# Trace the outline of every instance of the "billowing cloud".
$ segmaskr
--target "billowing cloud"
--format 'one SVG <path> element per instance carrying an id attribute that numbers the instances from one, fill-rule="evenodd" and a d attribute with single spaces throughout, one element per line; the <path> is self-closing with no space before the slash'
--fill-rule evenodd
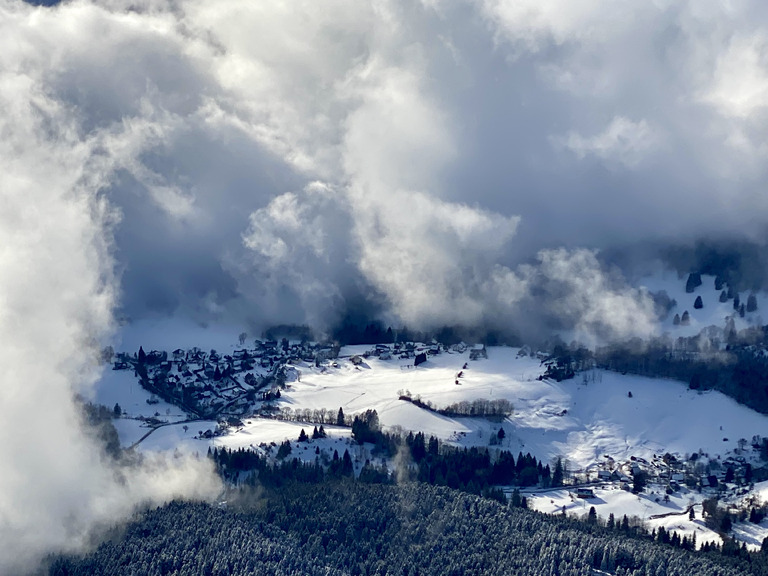
<path id="1" fill-rule="evenodd" d="M 104 187 L 105 198 L 123 217 L 114 230 L 123 311 L 129 316 L 177 310 L 248 309 L 256 322 L 286 317 L 327 325 L 352 298 L 368 299 L 393 320 L 417 323 L 468 322 L 500 313 L 484 294 L 499 266 L 513 270 L 545 248 L 594 248 L 658 240 L 690 241 L 702 235 L 760 237 L 768 219 L 768 201 L 760 191 L 765 178 L 764 17 L 757 2 L 728 6 L 717 3 L 506 2 L 463 3 L 388 1 L 369 4 L 347 1 L 260 6 L 244 3 L 75 1 L 44 10 L 9 1 L 2 4 L 6 81 L 33 83 L 51 102 L 69 111 L 74 141 L 93 143 L 84 154 L 112 176 Z M 312 195 L 307 187 L 317 180 L 333 192 Z M 277 267 L 287 273 L 276 283 Z M 298 219 L 287 223 L 286 209 Z"/>
<path id="2" fill-rule="evenodd" d="M 28 571 L 47 553 L 63 550 L 78 550 L 90 543 L 98 529 L 113 525 L 147 502 L 161 503 L 175 497 L 211 498 L 219 489 L 209 462 L 188 456 L 170 457 L 154 456 L 128 466 L 110 462 L 93 436 L 84 433 L 75 393 L 87 397 L 98 372 L 95 353 L 113 334 L 112 314 L 119 288 L 114 271 L 112 232 L 120 219 L 102 193 L 125 163 L 126 156 L 112 153 L 106 143 L 114 134 L 84 133 L 76 111 L 52 96 L 34 61 L 45 59 L 30 48 L 25 54 L 23 46 L 1 55 L 0 104 L 4 112 L 0 117 L 0 309 L 0 438 L 0 461 L 5 472 L 0 480 L 0 572 L 7 574 Z M 30 25 L 28 8 L 3 6 L 3 27 Z M 19 69 L 26 64 L 35 72 Z"/>
<path id="3" fill-rule="evenodd" d="M 337 315 L 343 307 L 344 295 L 341 288 L 354 270 L 346 260 L 351 240 L 351 214 L 341 193 L 320 182 L 312 182 L 299 193 L 287 192 L 276 197 L 265 207 L 250 214 L 250 224 L 243 237 L 243 242 L 249 253 L 244 262 L 237 261 L 232 263 L 240 280 L 240 288 L 252 302 L 260 299 L 265 310 L 261 318 L 275 324 L 282 322 L 306 323 L 321 331 L 328 329 L 339 319 Z M 286 293 L 296 299 L 295 310 L 288 312 L 280 303 L 287 300 Z"/>

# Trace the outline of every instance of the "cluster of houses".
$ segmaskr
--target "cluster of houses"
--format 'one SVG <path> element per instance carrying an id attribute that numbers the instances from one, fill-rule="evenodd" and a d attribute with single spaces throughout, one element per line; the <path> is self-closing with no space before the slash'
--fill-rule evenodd
<path id="1" fill-rule="evenodd" d="M 416 366 L 426 361 L 429 356 L 435 356 L 447 351 L 459 353 L 463 353 L 470 349 L 470 360 L 488 359 L 487 350 L 485 344 L 479 344 L 472 346 L 462 343 L 447 346 L 433 340 L 431 343 L 404 342 L 391 344 L 377 344 L 371 349 L 358 356 L 363 358 L 376 357 L 382 360 L 390 360 L 394 358 L 405 359 L 413 359 Z"/>
<path id="2" fill-rule="evenodd" d="M 684 459 L 668 453 L 662 456 L 654 455 L 650 461 L 640 457 L 632 456 L 629 460 L 617 463 L 611 458 L 605 455 L 605 461 L 586 472 L 584 480 L 588 482 L 618 482 L 624 490 L 632 490 L 636 478 L 642 475 L 647 483 L 663 487 L 668 495 L 686 488 L 710 495 L 727 496 L 737 496 L 748 492 L 748 486 L 755 481 L 753 467 L 749 459 L 754 460 L 754 452 L 759 450 L 759 440 L 753 439 L 751 447 L 746 441 L 740 442 L 743 446 L 727 457 L 711 459 L 705 454 L 695 453 Z M 587 489 L 581 497 L 591 497 Z"/>
<path id="3" fill-rule="evenodd" d="M 302 362 L 320 363 L 333 358 L 338 354 L 338 348 L 327 344 L 289 342 L 285 339 L 279 342 L 275 340 L 256 340 L 253 347 L 243 347 L 235 350 L 230 354 L 221 354 L 214 350 L 206 352 L 196 347 L 188 350 L 178 349 L 169 354 L 163 351 L 152 351 L 145 354 L 142 349 L 136 354 L 118 354 L 113 366 L 114 370 L 134 370 L 142 385 L 155 395 L 168 402 L 179 406 L 189 413 L 202 418 L 216 418 L 229 415 L 241 416 L 253 411 L 254 402 L 273 400 L 280 397 L 279 389 L 286 383 L 300 378 L 300 372 L 290 365 Z"/>

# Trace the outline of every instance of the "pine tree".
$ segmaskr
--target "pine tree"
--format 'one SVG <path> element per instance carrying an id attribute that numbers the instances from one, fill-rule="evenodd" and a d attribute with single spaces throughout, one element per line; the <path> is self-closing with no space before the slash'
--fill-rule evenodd
<path id="1" fill-rule="evenodd" d="M 685 310 L 681 318 L 680 323 L 681 325 L 686 326 L 690 324 L 690 316 L 689 311 Z"/>
<path id="2" fill-rule="evenodd" d="M 686 293 L 693 293 L 696 287 L 703 285 L 700 274 L 696 273 L 690 273 L 686 285 Z"/>
<path id="3" fill-rule="evenodd" d="M 564 473 L 562 462 L 561 458 L 558 457 L 556 461 L 554 470 L 552 474 L 552 486 L 557 487 L 563 485 Z"/>
<path id="4" fill-rule="evenodd" d="M 702 296 L 698 295 L 694 303 L 694 308 L 697 309 L 702 309 L 703 307 L 703 302 L 701 297 Z"/>
<path id="5" fill-rule="evenodd" d="M 727 294 L 725 290 L 723 290 L 720 294 L 719 298 L 719 302 L 723 303 L 726 302 L 727 302 L 728 298 Z"/>
<path id="6" fill-rule="evenodd" d="M 673 325 L 677 326 L 680 325 L 681 321 L 680 315 L 677 313 L 676 313 L 673 319 Z"/>
<path id="7" fill-rule="evenodd" d="M 291 444 L 289 440 L 286 440 L 282 443 L 281 443 L 278 449 L 277 456 L 278 459 L 283 459 L 291 453 L 292 449 Z"/>
<path id="8" fill-rule="evenodd" d="M 694 521 L 695 519 L 695 513 L 694 506 L 690 506 L 688 517 L 690 521 Z"/>
<path id="9" fill-rule="evenodd" d="M 298 440 L 300 442 L 306 442 L 308 441 L 308 437 L 304 429 L 302 428 L 299 435 Z"/>
<path id="10" fill-rule="evenodd" d="M 344 426 L 345 424 L 345 416 L 342 407 L 340 407 L 337 414 L 336 423 L 337 426 Z"/>
<path id="11" fill-rule="evenodd" d="M 639 494 L 644 490 L 647 483 L 647 477 L 645 472 L 641 471 L 633 475 L 633 487 L 632 492 L 635 494 Z"/>
<path id="12" fill-rule="evenodd" d="M 138 354 L 138 360 L 139 364 L 143 364 L 146 363 L 146 354 L 141 345 Z"/>
<path id="13" fill-rule="evenodd" d="M 748 298 L 746 309 L 747 312 L 754 312 L 758 309 L 757 300 L 755 294 L 750 294 Z"/>
<path id="14" fill-rule="evenodd" d="M 590 524 L 596 524 L 597 522 L 597 517 L 596 510 L 594 506 L 591 506 L 589 510 L 587 519 L 587 523 Z"/>
<path id="15" fill-rule="evenodd" d="M 354 474 L 354 470 L 352 460 L 348 450 L 345 450 L 342 459 L 342 475 L 348 476 L 352 476 Z"/>
<path id="16" fill-rule="evenodd" d="M 721 290 L 723 287 L 725 283 L 725 279 L 719 274 L 715 277 L 715 290 Z"/>

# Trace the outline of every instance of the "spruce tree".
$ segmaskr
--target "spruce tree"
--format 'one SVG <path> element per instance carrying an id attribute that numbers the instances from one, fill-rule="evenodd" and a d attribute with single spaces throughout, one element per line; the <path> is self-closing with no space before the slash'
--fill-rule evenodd
<path id="1" fill-rule="evenodd" d="M 703 285 L 700 274 L 696 273 L 690 273 L 686 285 L 686 293 L 693 293 L 696 287 Z"/>
<path id="2" fill-rule="evenodd" d="M 564 473 L 561 457 L 560 459 L 558 456 L 555 466 L 554 470 L 552 474 L 552 486 L 557 487 L 563 485 Z"/>
<path id="3" fill-rule="evenodd" d="M 701 297 L 702 296 L 698 295 L 694 303 L 694 308 L 697 309 L 702 309 L 703 307 L 703 302 Z"/>
<path id="4" fill-rule="evenodd" d="M 629 531 L 629 525 L 628 518 L 626 514 L 624 514 L 621 523 L 621 530 L 627 532 Z"/>
<path id="5" fill-rule="evenodd" d="M 725 283 L 725 279 L 719 274 L 718 274 L 715 279 L 715 289 L 718 290 L 722 290 L 723 287 Z"/>

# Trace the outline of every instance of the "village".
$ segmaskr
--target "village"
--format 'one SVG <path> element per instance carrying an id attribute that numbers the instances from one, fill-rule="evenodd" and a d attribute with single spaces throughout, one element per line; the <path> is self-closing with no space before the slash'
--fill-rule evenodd
<path id="1" fill-rule="evenodd" d="M 313 343 L 291 343 L 287 340 L 255 340 L 253 348 L 245 347 L 244 338 L 240 338 L 241 346 L 229 354 L 221 354 L 213 349 L 208 352 L 195 347 L 188 350 L 176 349 L 171 353 L 155 350 L 145 353 L 142 347 L 136 354 L 117 353 L 112 370 L 133 370 L 143 387 L 154 395 L 146 401 L 152 404 L 156 397 L 181 408 L 193 417 L 224 420 L 228 417 L 240 417 L 253 412 L 256 401 L 269 401 L 280 397 L 280 388 L 301 376 L 292 365 L 303 361 L 319 364 L 338 356 L 338 347 Z"/>
<path id="2" fill-rule="evenodd" d="M 650 460 L 632 455 L 627 461 L 617 461 L 608 455 L 603 455 L 603 461 L 594 463 L 585 470 L 574 471 L 566 481 L 577 487 L 575 494 L 578 498 L 588 499 L 596 497 L 592 486 L 618 485 L 622 490 L 638 493 L 647 489 L 661 494 L 660 500 L 669 501 L 669 496 L 682 492 L 702 494 L 706 497 L 716 497 L 720 499 L 738 498 L 749 493 L 755 483 L 766 479 L 768 472 L 765 468 L 765 439 L 755 435 L 749 443 L 742 438 L 732 454 L 710 458 L 709 454 L 699 451 L 684 457 L 667 453 L 660 455 L 654 454 Z"/>
<path id="3" fill-rule="evenodd" d="M 447 348 L 438 343 L 424 344 L 409 342 L 389 344 L 376 344 L 359 354 L 339 356 L 340 347 L 336 344 L 301 341 L 256 339 L 252 347 L 246 347 L 242 337 L 239 346 L 229 354 L 222 354 L 213 349 L 208 352 L 196 347 L 187 350 L 177 349 L 171 352 L 153 350 L 147 353 L 141 348 L 133 354 L 123 352 L 115 355 L 112 370 L 133 370 L 140 384 L 153 395 L 146 401 L 151 404 L 161 399 L 182 409 L 193 418 L 226 421 L 257 413 L 268 416 L 276 412 L 271 402 L 280 398 L 286 385 L 301 379 L 301 367 L 311 365 L 321 373 L 339 367 L 337 360 L 347 359 L 355 366 L 360 366 L 367 358 L 411 360 L 410 366 L 414 367 L 426 362 L 427 358 L 441 353 Z M 483 345 L 470 350 L 472 359 L 488 356 Z M 462 344 L 451 348 L 463 353 L 468 347 Z"/>

